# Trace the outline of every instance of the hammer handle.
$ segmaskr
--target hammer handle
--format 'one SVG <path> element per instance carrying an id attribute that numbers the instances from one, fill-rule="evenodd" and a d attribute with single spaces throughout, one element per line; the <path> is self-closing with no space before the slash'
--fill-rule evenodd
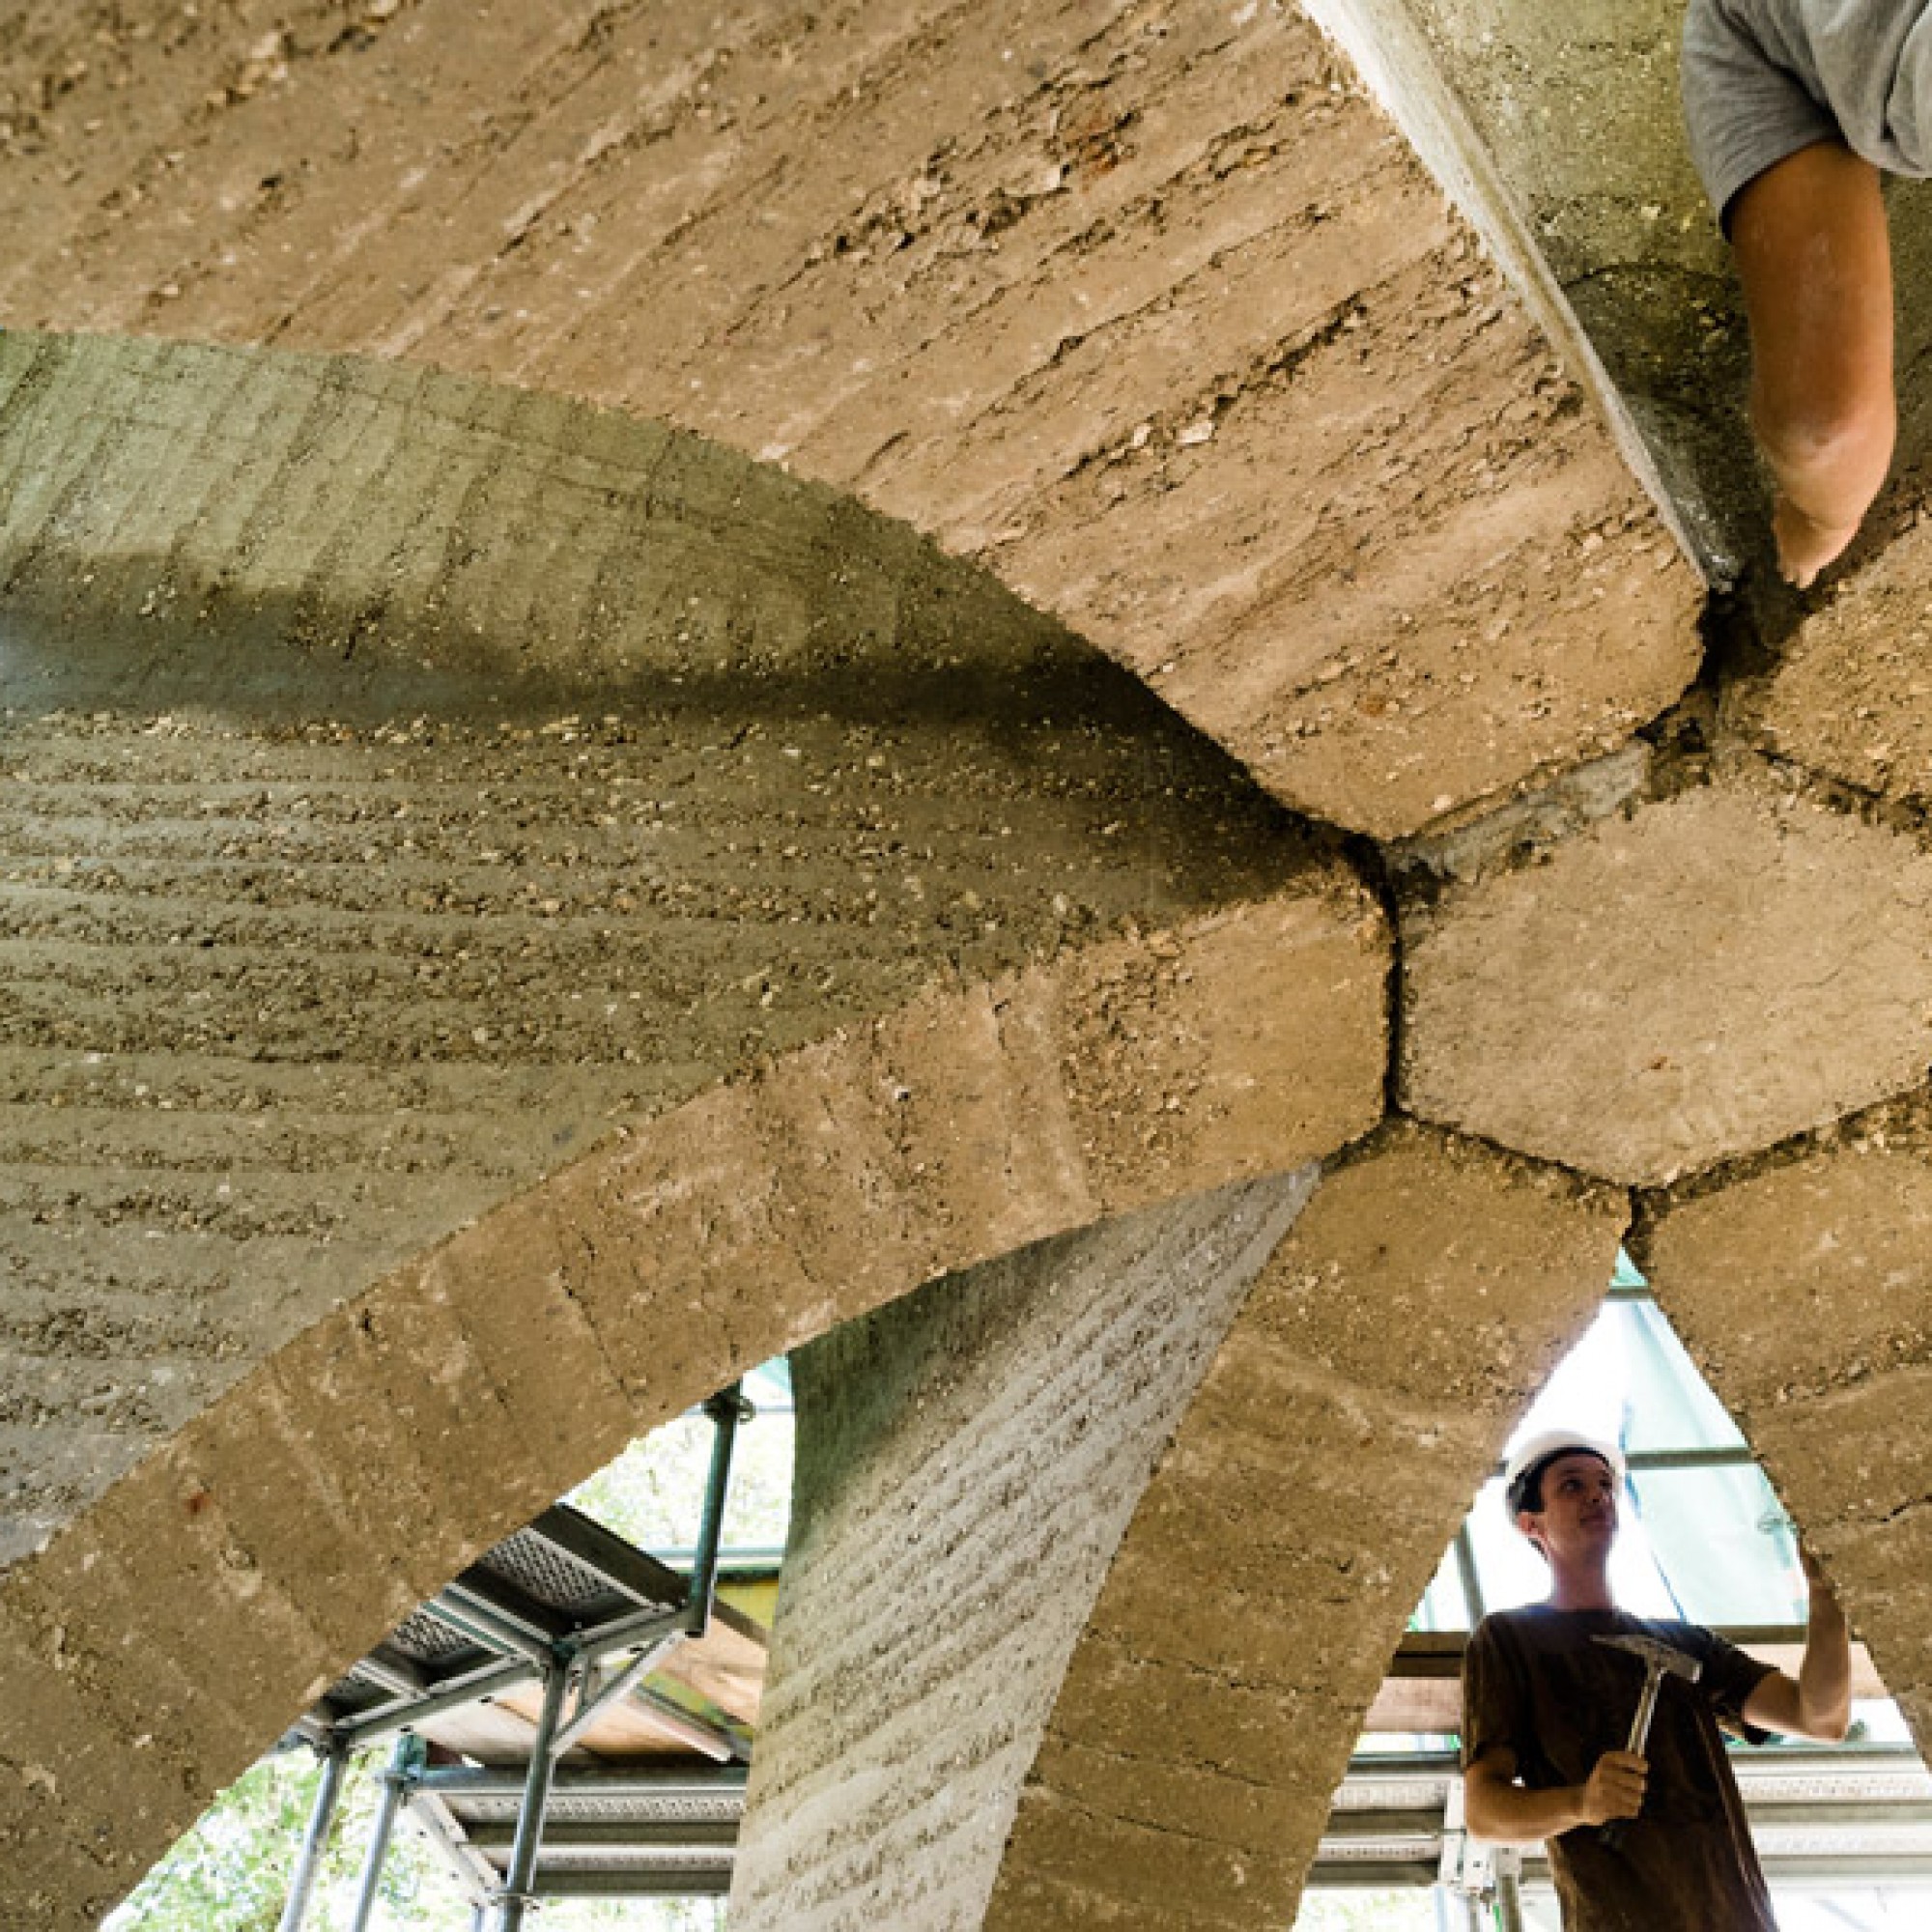
<path id="1" fill-rule="evenodd" d="M 1653 1663 L 1648 1666 L 1646 1681 L 1633 1723 L 1627 1748 L 1631 1754 L 1641 1756 L 1645 1750 L 1662 1677 L 1662 1668 Z M 1606 1848 L 1614 1850 L 1621 1846 L 1630 1819 L 1614 1819 L 1601 1829 L 1601 1840 Z"/>
<path id="2" fill-rule="evenodd" d="M 1649 1670 L 1633 1723 L 1627 1747 L 1631 1754 L 1641 1756 L 1644 1752 L 1662 1683 L 1662 1671 L 1653 1664 Z"/>

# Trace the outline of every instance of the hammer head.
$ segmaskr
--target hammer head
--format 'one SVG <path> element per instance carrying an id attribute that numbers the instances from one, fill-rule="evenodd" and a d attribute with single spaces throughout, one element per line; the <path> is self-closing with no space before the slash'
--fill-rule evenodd
<path id="1" fill-rule="evenodd" d="M 1695 1683 L 1701 1675 L 1701 1661 L 1654 1638 L 1636 1634 L 1596 1635 L 1594 1641 L 1605 1646 L 1627 1651 L 1644 1662 L 1653 1675 L 1673 1674 L 1690 1683 Z"/>

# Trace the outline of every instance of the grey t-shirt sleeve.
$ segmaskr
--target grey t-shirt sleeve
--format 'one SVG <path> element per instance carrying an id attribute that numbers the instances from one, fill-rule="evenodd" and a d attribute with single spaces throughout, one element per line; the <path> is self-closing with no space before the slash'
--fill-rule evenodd
<path id="1" fill-rule="evenodd" d="M 1732 201 L 1752 179 L 1791 154 L 1838 134 L 1837 121 L 1790 70 L 1772 59 L 1740 13 L 1723 0 L 1690 0 L 1682 44 L 1682 90 L 1692 158 L 1720 222 L 1727 228 Z"/>

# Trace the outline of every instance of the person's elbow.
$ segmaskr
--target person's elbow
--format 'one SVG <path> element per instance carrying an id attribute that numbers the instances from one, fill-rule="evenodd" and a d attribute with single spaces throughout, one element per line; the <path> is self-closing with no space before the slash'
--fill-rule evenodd
<path id="1" fill-rule="evenodd" d="M 1855 523 L 1875 498 L 1890 467 L 1896 439 L 1896 405 L 1890 382 L 1887 380 L 1816 390 L 1802 397 L 1773 398 L 1760 394 L 1753 407 L 1753 424 L 1761 448 L 1781 489 L 1805 512 L 1827 526 Z"/>
<path id="2" fill-rule="evenodd" d="M 1849 1734 L 1851 1723 L 1849 1698 L 1816 1710 L 1805 1709 L 1801 1726 L 1802 1734 L 1812 1741 L 1827 1744 L 1841 1744 Z"/>
<path id="3" fill-rule="evenodd" d="M 1472 1837 L 1497 1845 L 1525 1841 L 1510 1807 L 1510 1795 L 1518 1791 L 1512 1768 L 1508 1771 L 1493 1761 L 1480 1760 L 1466 1768 L 1463 1777 L 1463 1809 L 1465 1826 Z"/>
<path id="4" fill-rule="evenodd" d="M 1507 1834 L 1501 1831 L 1488 1777 L 1472 1767 L 1464 1776 L 1464 1822 L 1469 1833 L 1478 1839 L 1492 1842 L 1503 1842 Z"/>
<path id="5" fill-rule="evenodd" d="M 1798 1681 L 1780 1671 L 1766 1677 L 1744 1705 L 1743 1715 L 1747 1722 L 1768 1732 L 1826 1744 L 1841 1743 L 1849 1733 L 1851 1717 L 1849 1688 L 1808 1695 Z"/>

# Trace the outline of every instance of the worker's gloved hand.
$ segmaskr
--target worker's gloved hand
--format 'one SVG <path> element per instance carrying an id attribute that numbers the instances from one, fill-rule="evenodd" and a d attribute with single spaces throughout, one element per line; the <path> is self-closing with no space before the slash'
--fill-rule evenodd
<path id="1" fill-rule="evenodd" d="M 1583 1823 L 1600 1827 L 1613 1820 L 1637 1817 L 1642 1804 L 1647 1776 L 1647 1759 L 1626 1750 L 1612 1750 L 1602 1754 L 1580 1791 L 1579 1807 Z"/>

